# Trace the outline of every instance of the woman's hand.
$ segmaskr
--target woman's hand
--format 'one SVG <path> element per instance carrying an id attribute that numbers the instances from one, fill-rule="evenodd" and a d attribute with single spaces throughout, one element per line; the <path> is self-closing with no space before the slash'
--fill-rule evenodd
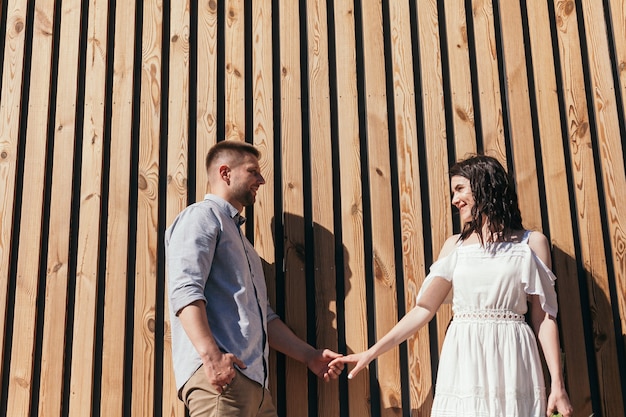
<path id="1" fill-rule="evenodd" d="M 573 414 L 573 410 L 567 393 L 563 387 L 553 387 L 549 396 L 548 400 L 547 409 L 546 413 L 548 417 L 552 416 L 553 414 L 557 412 L 564 417 L 571 417 Z"/>

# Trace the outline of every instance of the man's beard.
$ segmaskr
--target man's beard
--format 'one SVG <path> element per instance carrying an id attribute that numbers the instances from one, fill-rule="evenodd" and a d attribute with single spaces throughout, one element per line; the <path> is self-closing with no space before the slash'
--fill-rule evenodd
<path id="1" fill-rule="evenodd" d="M 256 196 L 254 192 L 248 189 L 243 189 L 238 191 L 238 200 L 244 207 L 248 206 L 252 206 L 255 202 L 256 200 Z"/>

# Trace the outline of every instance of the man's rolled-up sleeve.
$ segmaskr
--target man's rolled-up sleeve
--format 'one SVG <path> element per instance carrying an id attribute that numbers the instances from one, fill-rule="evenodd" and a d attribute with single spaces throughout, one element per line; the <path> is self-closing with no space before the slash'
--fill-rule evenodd
<path id="1" fill-rule="evenodd" d="M 197 207 L 191 206 L 182 212 L 166 232 L 166 254 L 168 278 L 168 291 L 171 310 L 177 315 L 181 309 L 194 302 L 200 300 L 206 303 L 206 298 L 204 294 L 204 289 L 209 276 L 219 232 L 216 219 Z"/>

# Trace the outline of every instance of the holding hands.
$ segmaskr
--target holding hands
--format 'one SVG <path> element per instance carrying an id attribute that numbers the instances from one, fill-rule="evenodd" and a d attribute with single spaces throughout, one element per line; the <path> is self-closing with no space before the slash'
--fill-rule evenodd
<path id="1" fill-rule="evenodd" d="M 366 351 L 358 353 L 338 357 L 329 363 L 329 367 L 341 367 L 340 369 L 342 370 L 345 364 L 356 364 L 352 371 L 348 375 L 348 379 L 351 379 L 355 376 L 372 361 L 375 357 L 370 352 L 370 350 L 366 350 Z"/>
<path id="2" fill-rule="evenodd" d="M 327 382 L 333 379 L 337 379 L 343 370 L 344 368 L 344 363 L 340 361 L 342 355 L 325 348 L 324 350 L 316 350 L 314 355 L 306 359 L 306 366 L 317 376 Z"/>

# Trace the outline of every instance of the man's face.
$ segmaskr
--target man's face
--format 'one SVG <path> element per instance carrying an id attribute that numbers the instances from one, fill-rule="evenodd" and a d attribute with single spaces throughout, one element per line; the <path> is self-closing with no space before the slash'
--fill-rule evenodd
<path id="1" fill-rule="evenodd" d="M 230 189 L 232 198 L 243 206 L 249 206 L 254 204 L 259 187 L 266 182 L 262 175 L 258 160 L 253 154 L 245 154 L 241 163 L 230 168 Z"/>

